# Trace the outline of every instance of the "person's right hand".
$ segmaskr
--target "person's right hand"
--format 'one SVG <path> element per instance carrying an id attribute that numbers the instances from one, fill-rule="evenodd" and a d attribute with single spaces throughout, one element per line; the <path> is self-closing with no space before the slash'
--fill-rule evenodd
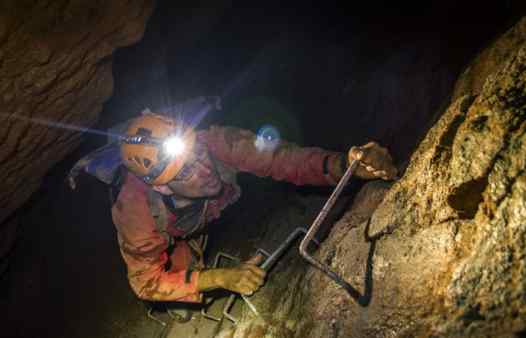
<path id="1" fill-rule="evenodd" d="M 257 260 L 250 260 L 234 268 L 214 269 L 206 270 L 201 272 L 198 283 L 198 289 L 201 291 L 205 291 L 217 288 L 222 288 L 245 295 L 251 295 L 261 287 L 264 283 L 266 272 L 257 266 Z"/>
<path id="2" fill-rule="evenodd" d="M 397 168 L 394 166 L 392 158 L 387 149 L 374 142 L 370 142 L 362 146 L 356 147 L 352 147 L 348 153 L 348 163 L 351 163 L 354 159 L 360 161 L 360 165 L 356 172 L 357 176 L 366 179 L 381 178 L 385 180 L 394 180 L 397 176 Z"/>

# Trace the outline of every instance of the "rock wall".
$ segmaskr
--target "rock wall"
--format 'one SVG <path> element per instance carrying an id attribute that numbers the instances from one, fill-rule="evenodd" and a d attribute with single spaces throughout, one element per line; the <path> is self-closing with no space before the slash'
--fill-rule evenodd
<path id="1" fill-rule="evenodd" d="M 332 266 L 361 290 L 365 290 L 368 278 L 364 270 L 365 252 L 373 247 L 370 304 L 362 308 L 335 287 L 321 292 L 315 287 L 309 288 L 313 319 L 333 318 L 344 336 L 492 336 L 509 336 L 526 329 L 526 203 L 525 148 L 526 132 L 526 18 L 522 20 L 475 60 L 459 80 L 453 102 L 413 155 L 404 177 L 392 187 L 367 223 L 341 221 L 335 228 L 331 239 L 321 253 L 322 257 L 327 257 L 332 246 L 338 247 Z M 311 272 L 310 283 L 320 283 L 325 279 L 315 272 Z M 329 321 L 322 321 L 322 332 L 334 331 Z M 367 248 L 359 249 L 365 244 L 363 232 L 371 239 Z"/>
<path id="2" fill-rule="evenodd" d="M 142 37 L 146 22 L 153 9 L 154 0 L 122 0 L 100 1 L 64 0 L 32 1 L 8 0 L 0 3 L 0 209 L 0 225 L 37 190 L 43 177 L 49 169 L 79 144 L 80 136 L 78 131 L 50 127 L 49 123 L 69 124 L 79 127 L 90 127 L 95 123 L 104 103 L 111 95 L 113 86 L 112 71 L 112 54 L 116 49 L 136 42 Z M 15 220 L 11 220 L 8 224 L 0 227 L 0 257 L 4 256 L 12 243 Z"/>
<path id="3" fill-rule="evenodd" d="M 263 318 L 256 319 L 248 313 L 237 329 L 222 333 L 217 337 L 302 337 L 519 337 L 526 329 L 526 22 L 525 17 L 477 57 L 458 80 L 451 104 L 416 150 L 402 179 L 390 186 L 382 182 L 373 182 L 366 184 L 347 213 L 337 222 L 318 254 L 320 259 L 328 264 L 355 287 L 357 295 L 351 296 L 317 270 L 289 272 L 285 288 L 269 283 L 268 289 L 256 297 L 255 304 L 264 304 L 264 298 L 279 300 L 264 308 Z"/>

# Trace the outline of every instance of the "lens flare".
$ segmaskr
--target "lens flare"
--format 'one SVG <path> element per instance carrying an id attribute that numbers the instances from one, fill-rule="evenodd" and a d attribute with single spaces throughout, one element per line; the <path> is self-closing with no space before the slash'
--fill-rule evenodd
<path id="1" fill-rule="evenodd" d="M 258 131 L 255 143 L 256 148 L 260 151 L 272 151 L 279 145 L 280 141 L 280 134 L 278 130 L 274 126 L 270 125 L 263 125 Z"/>
<path id="2" fill-rule="evenodd" d="M 182 138 L 175 136 L 171 136 L 164 141 L 163 146 L 164 150 L 169 156 L 173 157 L 182 154 L 185 149 L 185 144 Z"/>

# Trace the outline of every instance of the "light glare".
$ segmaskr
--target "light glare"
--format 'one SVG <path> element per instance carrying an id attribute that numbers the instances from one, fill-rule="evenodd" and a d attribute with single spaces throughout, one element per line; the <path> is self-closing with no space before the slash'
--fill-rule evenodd
<path id="1" fill-rule="evenodd" d="M 166 139 L 163 145 L 165 152 L 172 157 L 175 156 L 182 154 L 185 148 L 185 144 L 183 140 L 179 137 L 174 136 L 167 139 Z"/>

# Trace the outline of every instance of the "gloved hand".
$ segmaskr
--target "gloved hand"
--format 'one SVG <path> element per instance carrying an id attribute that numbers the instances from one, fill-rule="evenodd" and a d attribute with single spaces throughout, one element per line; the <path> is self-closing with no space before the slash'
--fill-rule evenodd
<path id="1" fill-rule="evenodd" d="M 253 259 L 245 262 L 234 268 L 215 269 L 205 270 L 200 272 L 198 283 L 198 291 L 209 291 L 214 289 L 221 288 L 236 292 L 245 295 L 251 295 L 263 285 L 266 272 L 257 266 L 257 265 L 262 257 L 256 257 Z"/>
<path id="2" fill-rule="evenodd" d="M 370 142 L 362 146 L 356 147 L 357 146 L 351 148 L 348 153 L 348 159 L 350 164 L 353 160 L 360 160 L 360 165 L 357 170 L 356 175 L 361 178 L 368 179 L 381 178 L 385 180 L 391 180 L 396 178 L 397 170 L 393 163 L 393 161 L 387 149 L 374 142 Z"/>

